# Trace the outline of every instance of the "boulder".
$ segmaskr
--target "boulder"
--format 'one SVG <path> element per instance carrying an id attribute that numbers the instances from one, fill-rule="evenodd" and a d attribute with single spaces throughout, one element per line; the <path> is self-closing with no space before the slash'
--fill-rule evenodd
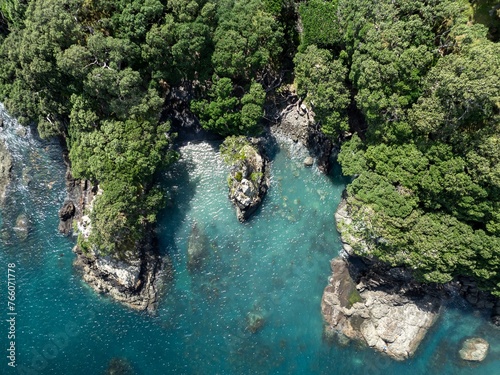
<path id="1" fill-rule="evenodd" d="M 481 338 L 469 338 L 464 342 L 462 347 L 459 352 L 460 357 L 464 360 L 469 361 L 483 361 L 487 355 L 489 347 L 489 343 L 485 340 Z"/>
<path id="2" fill-rule="evenodd" d="M 332 141 L 321 131 L 321 125 L 314 120 L 314 112 L 303 103 L 292 105 L 288 103 L 285 109 L 278 109 L 279 113 L 276 113 L 277 122 L 271 127 L 271 131 L 274 136 L 285 137 L 306 147 L 315 159 L 319 170 L 325 173 L 329 170 L 330 157 L 334 148 Z M 295 97 L 294 93 L 290 91 L 290 97 Z"/>
<path id="3" fill-rule="evenodd" d="M 304 159 L 303 163 L 305 167 L 312 167 L 314 162 L 314 159 L 311 157 L 309 156 Z"/>

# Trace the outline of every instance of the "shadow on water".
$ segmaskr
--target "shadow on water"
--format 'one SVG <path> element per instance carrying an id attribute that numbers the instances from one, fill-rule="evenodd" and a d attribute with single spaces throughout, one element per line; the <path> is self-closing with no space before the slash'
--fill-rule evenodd
<path id="1" fill-rule="evenodd" d="M 162 186 L 166 189 L 168 195 L 166 207 L 160 211 L 158 222 L 157 231 L 162 234 L 163 243 L 167 247 L 159 249 L 164 255 L 167 254 L 173 256 L 179 251 L 175 246 L 175 236 L 181 226 L 182 226 L 187 214 L 191 208 L 191 202 L 196 193 L 197 186 L 199 182 L 199 178 L 191 176 L 195 166 L 194 162 L 189 159 L 179 159 L 171 169 L 165 172 L 161 182 Z"/>

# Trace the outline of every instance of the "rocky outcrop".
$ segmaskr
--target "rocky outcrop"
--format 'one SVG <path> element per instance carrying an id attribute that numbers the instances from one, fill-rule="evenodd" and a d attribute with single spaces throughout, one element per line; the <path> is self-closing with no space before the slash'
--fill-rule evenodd
<path id="1" fill-rule="evenodd" d="M 154 241 L 146 239 L 142 243 L 137 245 L 138 253 L 134 255 L 130 255 L 125 259 L 119 259 L 109 256 L 101 256 L 93 251 L 84 252 L 76 245 L 74 251 L 77 255 L 74 265 L 77 269 L 81 270 L 83 279 L 88 284 L 97 292 L 108 295 L 117 301 L 135 310 L 145 310 L 153 313 L 156 309 L 159 297 L 162 291 L 163 281 L 170 273 L 170 266 L 164 263 L 156 251 Z"/>
<path id="2" fill-rule="evenodd" d="M 489 347 L 489 343 L 485 340 L 481 338 L 470 338 L 465 341 L 462 347 L 459 352 L 460 357 L 464 360 L 471 361 L 477 361 L 475 362 L 483 361 L 486 357 Z"/>
<path id="3" fill-rule="evenodd" d="M 6 189 L 9 183 L 11 178 L 12 162 L 12 158 L 5 144 L 4 140 L 0 139 L 0 206 L 4 204 Z"/>
<path id="4" fill-rule="evenodd" d="M 329 162 L 333 147 L 332 142 L 321 132 L 319 124 L 315 122 L 313 113 L 303 104 L 296 103 L 287 107 L 279 117 L 279 121 L 270 128 L 273 134 L 284 136 L 295 142 L 299 142 L 305 146 L 316 160 L 318 167 L 322 172 L 327 173 L 329 169 Z"/>
<path id="5" fill-rule="evenodd" d="M 85 251 L 77 245 L 73 250 L 78 255 L 73 265 L 81 271 L 83 280 L 97 292 L 108 295 L 117 301 L 133 309 L 154 312 L 162 289 L 163 282 L 170 274 L 171 270 L 169 265 L 159 256 L 154 231 L 150 228 L 145 231 L 146 235 L 140 242 L 136 243 L 134 254 L 128 254 L 121 259 L 110 256 L 102 256 L 97 251 L 90 249 Z M 72 177 L 66 153 L 65 160 L 68 166 L 66 177 L 67 198 L 59 212 L 59 229 L 62 233 L 69 234 L 73 229 L 73 224 L 75 220 L 77 230 L 85 239 L 91 231 L 91 224 L 89 214 L 92 208 L 92 202 L 100 192 L 98 185 L 86 180 L 79 180 Z"/>
<path id="6" fill-rule="evenodd" d="M 397 360 L 405 360 L 414 354 L 427 331 L 433 324 L 438 316 L 441 304 L 441 297 L 438 292 L 432 293 L 425 291 L 423 286 L 410 280 L 411 276 L 401 269 L 374 270 L 373 265 L 367 266 L 359 258 L 354 260 L 341 258 L 332 260 L 331 265 L 333 273 L 329 280 L 329 284 L 324 290 L 321 307 L 323 316 L 326 323 L 325 330 L 329 336 L 341 335 L 361 342 Z"/>
<path id="7" fill-rule="evenodd" d="M 242 222 L 248 219 L 261 203 L 263 198 L 267 191 L 269 186 L 268 169 L 268 161 L 263 155 L 258 139 L 249 139 L 250 144 L 244 146 L 240 152 L 245 157 L 236 162 L 232 165 L 228 181 L 229 189 L 229 198 L 235 206 L 238 220 Z"/>

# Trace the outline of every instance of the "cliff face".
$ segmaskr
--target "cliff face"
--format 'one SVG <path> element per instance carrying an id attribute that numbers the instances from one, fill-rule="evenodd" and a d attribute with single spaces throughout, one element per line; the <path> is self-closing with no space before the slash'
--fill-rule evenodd
<path id="1" fill-rule="evenodd" d="M 84 251 L 78 245 L 72 250 L 78 255 L 73 265 L 82 272 L 83 280 L 89 284 L 96 292 L 108 295 L 117 301 L 133 309 L 154 312 L 156 308 L 159 295 L 162 290 L 162 282 L 171 270 L 158 254 L 153 228 L 146 228 L 144 239 L 136 244 L 135 252 L 127 255 L 124 259 L 117 259 L 111 256 L 102 256 L 92 249 Z M 75 225 L 78 233 L 87 237 L 91 229 L 91 223 L 88 215 L 92 207 L 92 201 L 99 192 L 98 186 L 93 184 L 89 181 L 83 181 L 72 178 L 68 162 L 68 168 L 66 176 L 67 198 L 59 213 L 60 220 L 59 229 L 62 233 L 69 234 Z"/>

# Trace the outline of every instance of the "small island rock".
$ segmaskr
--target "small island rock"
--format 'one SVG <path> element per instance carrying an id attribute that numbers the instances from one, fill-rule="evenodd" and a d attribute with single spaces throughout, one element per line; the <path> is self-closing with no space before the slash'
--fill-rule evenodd
<path id="1" fill-rule="evenodd" d="M 481 338 L 470 338 L 465 341 L 462 347 L 459 352 L 460 357 L 464 360 L 469 361 L 475 361 L 479 362 L 484 360 L 488 352 L 489 347 L 489 343 L 485 340 Z"/>

